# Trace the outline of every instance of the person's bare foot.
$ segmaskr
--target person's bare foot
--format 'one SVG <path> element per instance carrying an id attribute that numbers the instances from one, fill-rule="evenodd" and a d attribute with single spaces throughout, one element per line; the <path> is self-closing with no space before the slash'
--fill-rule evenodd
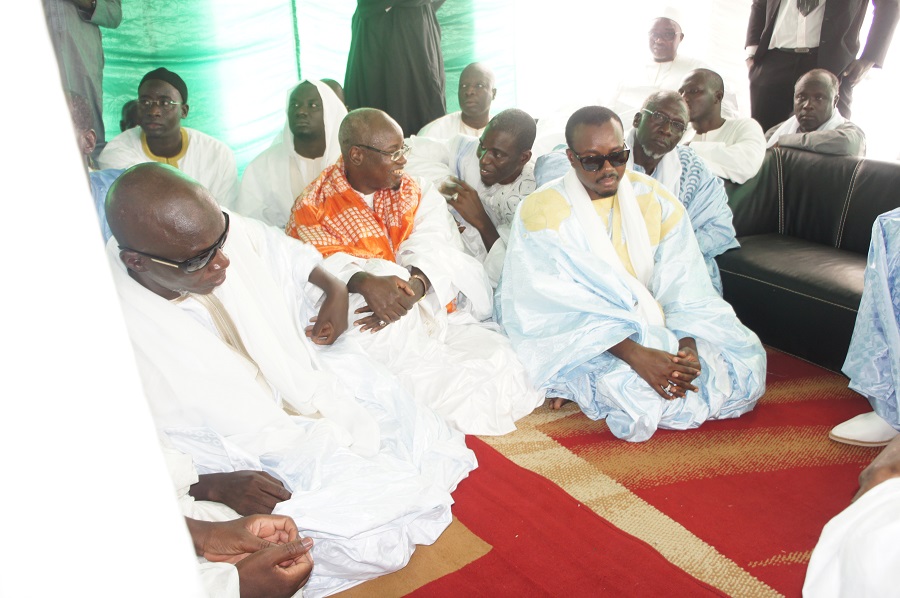
<path id="1" fill-rule="evenodd" d="M 567 403 L 573 402 L 572 401 L 559 397 L 548 397 L 549 402 L 549 406 L 551 410 L 558 410 Z"/>

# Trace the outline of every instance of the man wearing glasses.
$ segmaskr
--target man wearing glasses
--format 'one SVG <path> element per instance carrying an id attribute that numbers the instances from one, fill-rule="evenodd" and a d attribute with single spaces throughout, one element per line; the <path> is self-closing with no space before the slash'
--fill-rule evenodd
<path id="1" fill-rule="evenodd" d="M 714 287 L 722 294 L 721 278 L 715 257 L 729 249 L 739 247 L 732 223 L 732 215 L 722 180 L 715 176 L 701 157 L 690 147 L 678 144 L 683 137 L 689 121 L 689 109 L 678 92 L 662 91 L 653 94 L 646 99 L 640 111 L 635 114 L 632 123 L 634 128 L 626 134 L 626 144 L 632 149 L 627 166 L 630 170 L 652 176 L 684 204 Z"/>
<path id="2" fill-rule="evenodd" d="M 565 126 L 570 170 L 562 177 L 523 200 L 512 226 L 499 293 L 500 321 L 536 384 L 552 398 L 551 407 L 559 407 L 567 400 L 574 401 L 590 419 L 605 419 L 613 435 L 633 442 L 648 440 L 658 428 L 693 429 L 707 420 L 737 417 L 751 410 L 764 390 L 767 357 L 757 337 L 739 322 L 730 306 L 714 290 L 683 204 L 653 178 L 626 169 L 630 153 L 620 119 L 610 109 L 590 105 L 575 112 Z"/>
<path id="3" fill-rule="evenodd" d="M 181 125 L 181 121 L 189 115 L 187 84 L 179 75 L 164 68 L 158 68 L 146 74 L 139 84 L 137 110 L 139 127 L 127 130 L 110 141 L 97 160 L 101 169 L 125 169 L 139 163 L 156 162 L 174 166 L 206 187 L 222 205 L 233 206 L 238 194 L 237 166 L 233 152 L 226 144 L 201 132 Z"/>
<path id="4" fill-rule="evenodd" d="M 419 405 L 397 383 L 355 345 L 338 338 L 347 327 L 348 297 L 346 287 L 323 269 L 318 252 L 253 219 L 222 211 L 208 190 L 168 165 L 140 164 L 122 174 L 109 193 L 106 212 L 115 238 L 106 248 L 151 412 L 166 444 L 190 457 L 200 474 L 198 481 L 183 468 L 170 465 L 170 473 L 196 500 L 215 502 L 197 505 L 192 517 L 224 520 L 252 514 L 273 513 L 293 517 L 304 535 L 315 539 L 315 567 L 307 589 L 325 596 L 405 565 L 417 542 L 431 544 L 451 521 L 451 489 L 475 467 L 474 455 L 465 447 L 464 439 L 431 411 Z"/>
<path id="5" fill-rule="evenodd" d="M 297 199 L 285 232 L 316 247 L 323 254 L 325 267 L 346 284 L 350 292 L 353 328 L 348 334 L 360 343 L 370 356 L 394 372 L 417 399 L 430 406 L 462 432 L 473 434 L 504 434 L 515 429 L 514 422 L 532 411 L 544 399 L 533 388 L 506 337 L 477 323 L 492 317 L 492 289 L 481 262 L 465 253 L 455 222 L 446 208 L 447 203 L 433 185 L 404 173 L 408 149 L 399 125 L 384 112 L 372 108 L 354 110 L 346 116 L 339 130 L 342 158 L 326 170 Z"/>
<path id="6" fill-rule="evenodd" d="M 662 90 L 677 90 L 686 74 L 695 69 L 709 66 L 702 61 L 679 53 L 679 47 L 685 36 L 679 23 L 682 18 L 675 10 L 667 9 L 664 16 L 654 19 L 648 32 L 647 41 L 651 56 L 650 60 L 643 59 L 636 64 L 621 69 L 622 78 L 608 105 L 613 108 L 623 120 L 628 120 L 650 93 Z M 735 114 L 737 110 L 737 103 L 735 95 L 730 93 L 725 96 L 723 107 L 726 114 Z"/>

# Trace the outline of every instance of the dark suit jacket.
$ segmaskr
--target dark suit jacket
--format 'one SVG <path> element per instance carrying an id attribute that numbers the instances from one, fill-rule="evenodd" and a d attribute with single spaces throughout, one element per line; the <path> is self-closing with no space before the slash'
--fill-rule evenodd
<path id="1" fill-rule="evenodd" d="M 868 4 L 868 0 L 826 0 L 818 56 L 818 66 L 838 75 L 855 59 L 860 47 L 859 35 Z M 872 23 L 861 58 L 872 60 L 877 66 L 881 66 L 889 46 L 900 12 L 900 0 L 871 0 L 874 8 Z M 774 30 L 775 20 L 781 1 L 796 1 L 792 0 L 753 0 L 751 10 L 745 46 L 758 45 L 754 58 L 757 62 L 765 56 Z"/>

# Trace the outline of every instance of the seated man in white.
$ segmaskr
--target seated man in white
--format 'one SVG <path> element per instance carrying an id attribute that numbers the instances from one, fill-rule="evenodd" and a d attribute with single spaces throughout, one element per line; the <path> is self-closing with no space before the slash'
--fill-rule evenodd
<path id="1" fill-rule="evenodd" d="M 461 73 L 458 90 L 458 99 L 461 110 L 441 117 L 427 124 L 419 131 L 417 135 L 438 139 L 447 139 L 460 134 L 479 137 L 489 121 L 491 104 L 497 92 L 494 74 L 489 67 L 481 63 L 471 63 Z"/>
<path id="2" fill-rule="evenodd" d="M 286 233 L 316 246 L 325 258 L 324 267 L 346 284 L 350 292 L 354 331 L 347 333 L 364 347 L 370 357 L 386 365 L 419 401 L 431 407 L 463 433 L 499 435 L 515 430 L 514 422 L 532 411 L 544 398 L 532 386 L 508 339 L 490 327 L 479 323 L 492 317 L 493 293 L 482 263 L 464 252 L 462 241 L 444 199 L 432 184 L 404 173 L 407 150 L 399 125 L 383 111 L 372 109 L 351 110 L 340 127 L 341 159 L 327 170 L 297 198 Z"/>
<path id="3" fill-rule="evenodd" d="M 810 558 L 803 589 L 803 596 L 810 598 L 836 598 L 850 596 L 895 596 L 900 585 L 900 544 L 895 540 L 900 532 L 900 439 L 894 439 L 886 447 L 859 476 L 860 487 L 849 506 L 829 521 L 825 526 Z"/>
<path id="4" fill-rule="evenodd" d="M 540 189 L 521 203 L 510 234 L 503 275 L 497 292 L 501 323 L 537 386 L 545 390 L 553 408 L 572 399 L 590 419 L 605 419 L 613 435 L 631 441 L 648 440 L 658 428 L 691 429 L 710 419 L 734 418 L 752 410 L 765 388 L 766 356 L 758 337 L 739 322 L 731 307 L 714 291 L 683 205 L 655 179 L 626 170 L 628 154 L 621 122 L 612 110 L 593 105 L 574 112 L 566 128 L 571 170 L 562 178 Z"/>
<path id="5" fill-rule="evenodd" d="M 814 69 L 800 77 L 795 86 L 794 93 L 794 113 L 790 118 L 766 131 L 767 147 L 777 146 L 794 148 L 823 154 L 853 156 L 865 156 L 866 151 L 865 134 L 861 129 L 841 115 L 836 108 L 839 98 L 838 92 L 839 84 L 837 77 L 826 69 Z"/>
<path id="6" fill-rule="evenodd" d="M 522 199 L 535 190 L 534 168 L 531 159 L 536 128 L 534 119 L 525 112 L 517 109 L 507 109 L 493 116 L 480 139 L 459 135 L 445 142 L 419 137 L 409 138 L 408 143 L 412 149 L 406 170 L 414 176 L 422 176 L 433 181 L 447 200 L 448 208 L 463 228 L 461 234 L 467 252 L 482 262 L 493 287 L 497 286 L 505 257 L 506 241 L 515 210 Z"/>
<path id="7" fill-rule="evenodd" d="M 294 200 L 326 167 L 334 163 L 340 155 L 338 128 L 347 111 L 343 103 L 328 84 L 315 80 L 307 80 L 294 87 L 288 99 L 287 120 L 281 135 L 271 146 L 253 160 L 244 171 L 238 200 L 233 208 L 243 215 L 255 218 L 282 229 L 286 226 Z"/>
<path id="8" fill-rule="evenodd" d="M 619 83 L 612 97 L 608 99 L 608 105 L 625 121 L 629 120 L 635 111 L 639 110 L 645 98 L 652 93 L 663 90 L 677 90 L 687 73 L 693 70 L 707 66 L 703 61 L 680 54 L 678 49 L 685 36 L 678 21 L 682 18 L 675 10 L 667 9 L 662 16 L 653 20 L 648 35 L 651 60 L 641 60 L 618 70 Z M 726 113 L 730 115 L 737 113 L 736 97 L 730 93 L 725 99 Z"/>
<path id="9" fill-rule="evenodd" d="M 725 118 L 722 114 L 722 100 L 724 96 L 724 82 L 716 72 L 706 69 L 697 69 L 688 73 L 678 90 L 688 107 L 691 126 L 682 140 L 683 144 L 688 145 L 703 159 L 714 175 L 740 185 L 756 175 L 762 165 L 766 149 L 766 139 L 760 126 L 753 118 Z"/>
<path id="10" fill-rule="evenodd" d="M 702 158 L 691 148 L 678 144 L 685 132 L 688 120 L 688 108 L 677 92 L 663 91 L 652 94 L 635 116 L 632 123 L 634 127 L 626 136 L 626 145 L 632 149 L 627 167 L 637 172 L 648 174 L 667 188 L 684 204 L 714 287 L 721 295 L 722 291 L 721 278 L 715 257 L 729 249 L 739 247 L 732 221 L 733 216 L 722 181 L 711 172 Z"/>
<path id="11" fill-rule="evenodd" d="M 842 369 L 850 379 L 850 388 L 864 396 L 870 403 L 874 411 L 857 416 L 835 427 L 828 436 L 833 440 L 848 444 L 866 446 L 883 446 L 900 434 L 900 340 L 900 207 L 879 216 L 873 226 L 862 297 L 847 357 Z"/>
<path id="12" fill-rule="evenodd" d="M 145 391 L 158 429 L 177 450 L 189 455 L 201 476 L 190 492 L 251 514 L 273 512 L 291 516 L 305 535 L 314 538 L 313 558 L 317 564 L 304 592 L 320 597 L 405 566 L 416 544 L 431 544 L 450 523 L 451 492 L 476 464 L 461 435 L 449 428 L 436 414 L 418 404 L 387 374 L 344 337 L 333 342 L 347 326 L 347 288 L 322 269 L 318 252 L 253 219 L 222 211 L 208 191 L 172 167 L 152 163 L 135 166 L 117 180 L 110 192 L 106 214 L 114 236 L 106 247 Z M 249 471 L 255 482 L 248 488 L 232 481 Z M 235 515 L 220 504 L 215 512 Z M 326 352 L 315 345 L 331 344 Z"/>
<path id="13" fill-rule="evenodd" d="M 140 163 L 157 162 L 174 166 L 206 187 L 222 205 L 232 206 L 237 197 L 238 189 L 237 167 L 233 152 L 226 144 L 197 130 L 182 126 L 181 121 L 188 116 L 189 109 L 187 85 L 180 76 L 164 68 L 159 68 L 143 76 L 138 89 L 138 127 L 126 130 L 108 143 L 98 158 L 100 169 L 124 169 Z"/>

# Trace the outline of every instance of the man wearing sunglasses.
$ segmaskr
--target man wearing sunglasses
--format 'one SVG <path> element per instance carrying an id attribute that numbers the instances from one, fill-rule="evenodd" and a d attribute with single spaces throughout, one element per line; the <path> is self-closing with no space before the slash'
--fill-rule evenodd
<path id="1" fill-rule="evenodd" d="M 407 167 L 408 172 L 431 179 L 446 199 L 448 208 L 463 228 L 461 234 L 467 252 L 483 263 L 493 287 L 497 285 L 505 257 L 506 240 L 515 211 L 520 202 L 536 188 L 534 169 L 531 159 L 536 130 L 535 119 L 521 109 L 506 109 L 492 118 L 480 138 L 458 135 L 447 141 L 442 141 L 417 137 L 409 138 L 408 143 L 414 148 Z"/>
<path id="2" fill-rule="evenodd" d="M 739 247 L 732 223 L 732 215 L 722 180 L 714 175 L 704 161 L 689 147 L 678 144 L 684 135 L 689 119 L 689 111 L 685 102 L 677 92 L 664 91 L 653 94 L 646 99 L 640 111 L 634 115 L 633 128 L 626 134 L 626 144 L 633 148 L 628 165 L 629 169 L 651 176 L 675 195 L 685 206 L 713 284 L 718 292 L 722 293 L 721 277 L 714 257 L 729 249 Z"/>
<path id="3" fill-rule="evenodd" d="M 515 429 L 514 422 L 532 411 L 541 401 L 505 336 L 478 324 L 492 317 L 493 300 L 491 285 L 480 261 L 465 253 L 456 224 L 447 209 L 447 203 L 432 183 L 405 174 L 407 148 L 399 125 L 383 111 L 372 109 L 356 109 L 345 116 L 339 134 L 343 158 L 327 169 L 296 200 L 286 233 L 317 247 L 325 259 L 324 266 L 347 285 L 351 295 L 353 330 L 349 334 L 374 358 L 396 374 L 417 399 L 430 406 L 459 430 L 471 434 L 504 434 Z"/>
<path id="4" fill-rule="evenodd" d="M 621 122 L 613 110 L 591 105 L 575 112 L 566 126 L 570 171 L 524 200 L 513 222 L 499 291 L 500 321 L 533 379 L 558 408 L 567 400 L 575 401 L 589 419 L 605 419 L 613 435 L 631 441 L 646 441 L 658 428 L 685 429 L 697 427 L 707 420 L 737 417 L 751 410 L 765 389 L 766 355 L 757 337 L 739 322 L 730 306 L 718 295 L 712 285 L 683 204 L 653 178 L 625 169 L 632 150 L 627 145 Z"/>
<path id="5" fill-rule="evenodd" d="M 236 161 L 232 150 L 224 143 L 197 130 L 181 126 L 189 112 L 187 84 L 179 75 L 163 67 L 146 73 L 138 87 L 137 113 L 139 126 L 125 131 L 110 141 L 97 160 L 102 169 L 125 169 L 139 163 L 156 162 L 173 166 L 204 185 L 222 205 L 232 207 L 237 198 L 238 184 Z"/>
<path id="6" fill-rule="evenodd" d="M 322 268 L 319 252 L 255 220 L 222 210 L 207 190 L 170 166 L 143 163 L 122 174 L 110 191 L 106 212 L 115 238 L 106 247 L 146 394 L 157 426 L 168 444 L 190 457 L 202 476 L 186 483 L 194 499 L 222 503 L 209 507 L 213 518 L 271 512 L 292 517 L 305 535 L 314 539 L 316 567 L 307 587 L 322 595 L 337 592 L 363 579 L 394 571 L 406 563 L 416 542 L 433 542 L 451 520 L 449 492 L 476 464 L 462 437 L 428 409 L 420 406 L 396 382 L 352 343 L 336 339 L 347 327 L 348 299 L 346 287 Z"/>

